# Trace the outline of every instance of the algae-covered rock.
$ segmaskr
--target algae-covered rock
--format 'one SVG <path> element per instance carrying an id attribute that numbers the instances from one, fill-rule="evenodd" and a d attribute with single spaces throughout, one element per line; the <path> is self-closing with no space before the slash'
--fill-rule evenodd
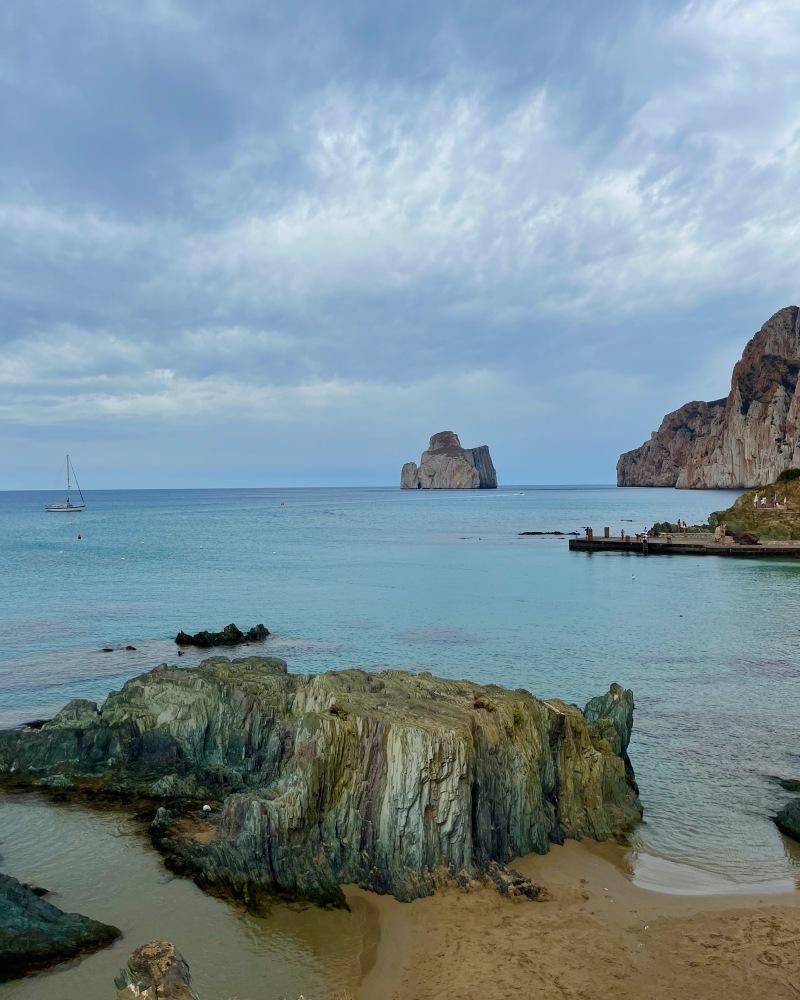
<path id="1" fill-rule="evenodd" d="M 254 657 L 234 661 L 214 656 L 192 670 L 162 665 L 112 693 L 95 719 L 71 731 L 62 727 L 0 733 L 0 776 L 33 783 L 54 773 L 65 776 L 78 791 L 159 798 L 165 807 L 151 833 L 173 867 L 191 875 L 207 890 L 234 895 L 255 905 L 265 893 L 342 902 L 341 884 L 352 883 L 407 899 L 430 893 L 443 872 L 485 872 L 492 861 L 503 862 L 570 837 L 603 839 L 620 835 L 641 817 L 641 807 L 626 750 L 632 724 L 633 694 L 617 685 L 588 704 L 586 713 L 561 701 L 542 701 L 527 692 L 395 671 L 374 674 L 354 669 L 311 676 L 288 675 L 284 661 Z M 204 818 L 198 805 L 214 801 L 214 811 Z M 196 803 L 187 815 L 186 798 Z"/>
<path id="2" fill-rule="evenodd" d="M 116 928 L 75 913 L 65 913 L 40 896 L 37 892 L 7 875 L 0 874 L 0 980 L 13 979 L 34 970 L 42 968 L 73 958 L 80 953 L 92 951 L 110 944 L 122 933 Z"/>

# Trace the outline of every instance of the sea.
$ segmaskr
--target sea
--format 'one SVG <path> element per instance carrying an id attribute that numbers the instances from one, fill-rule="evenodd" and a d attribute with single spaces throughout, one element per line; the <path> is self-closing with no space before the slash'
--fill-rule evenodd
<path id="1" fill-rule="evenodd" d="M 86 511 L 74 514 L 45 513 L 44 504 L 58 497 L 38 492 L 0 492 L 0 728 L 48 717 L 72 697 L 101 701 L 129 678 L 165 661 L 191 667 L 203 654 L 176 655 L 176 631 L 264 623 L 272 634 L 258 651 L 285 658 L 291 672 L 308 673 L 351 667 L 372 671 L 394 668 L 526 688 L 541 697 L 558 697 L 581 705 L 615 681 L 633 689 L 637 708 L 630 752 L 646 814 L 631 843 L 631 876 L 645 886 L 671 892 L 766 892 L 790 888 L 800 883 L 800 851 L 779 834 L 771 818 L 787 797 L 774 778 L 800 776 L 800 563 L 705 557 L 568 552 L 566 536 L 521 536 L 524 531 L 581 531 L 585 525 L 633 534 L 657 520 L 704 522 L 711 511 L 731 505 L 737 492 L 524 485 L 489 491 L 402 491 L 390 488 L 236 489 L 88 491 Z M 0 798 L 0 870 L 41 881 L 49 875 L 81 909 L 79 852 L 95 841 L 85 863 L 120 875 L 115 845 L 135 836 L 122 819 L 18 796 Z M 268 928 L 240 915 L 234 927 L 248 947 L 268 950 L 290 989 L 309 995 L 309 973 L 307 936 L 326 941 L 325 918 L 286 913 Z M 168 883 L 148 847 L 139 845 L 124 854 L 158 897 Z M 56 974 L 1 989 L 0 998 L 68 996 Z M 197 906 L 227 913 L 227 904 L 201 896 Z M 62 991 L 42 992 L 42 983 L 55 981 Z"/>

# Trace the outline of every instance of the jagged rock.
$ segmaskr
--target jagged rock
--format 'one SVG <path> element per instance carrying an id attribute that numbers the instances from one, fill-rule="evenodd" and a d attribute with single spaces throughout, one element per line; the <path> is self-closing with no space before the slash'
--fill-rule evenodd
<path id="1" fill-rule="evenodd" d="M 407 899 L 431 893 L 440 869 L 483 873 L 490 862 L 546 849 L 567 837 L 617 837 L 640 818 L 641 808 L 626 751 L 633 715 L 633 694 L 617 685 L 587 706 L 587 714 L 560 701 L 540 701 L 528 692 L 393 671 L 372 674 L 354 669 L 309 676 L 287 674 L 284 661 L 252 657 L 234 661 L 214 656 L 192 670 L 163 665 L 129 682 L 108 698 L 98 717 L 79 728 L 0 732 L 0 776 L 16 783 L 33 783 L 54 773 L 67 777 L 77 794 L 160 797 L 165 808 L 151 834 L 171 865 L 214 893 L 233 895 L 255 906 L 267 893 L 342 903 L 341 884 L 352 883 Z M 198 810 L 203 802 L 221 803 L 207 819 Z M 195 801 L 187 815 L 187 792 Z"/>
<path id="2" fill-rule="evenodd" d="M 470 449 L 463 448 L 457 435 L 452 430 L 435 433 L 430 439 L 429 448 L 422 455 L 419 467 L 413 462 L 406 463 L 401 470 L 401 489 L 472 489 L 497 487 L 497 478 L 488 447 L 484 445 Z"/>
<path id="3" fill-rule="evenodd" d="M 797 386 L 800 373 L 800 307 L 789 306 L 774 314 L 751 339 L 734 369 L 729 396 L 721 400 L 689 403 L 665 417 L 660 427 L 644 445 L 621 455 L 617 465 L 617 481 L 619 486 L 676 486 L 680 488 L 705 488 L 750 487 L 775 481 L 781 472 L 791 466 L 800 466 L 800 393 Z"/>
<path id="4" fill-rule="evenodd" d="M 8 875 L 0 874 L 0 980 L 14 979 L 34 970 L 47 967 L 108 945 L 122 934 L 118 929 L 75 913 L 65 913 L 41 897 L 40 891 L 27 887 Z"/>
<path id="5" fill-rule="evenodd" d="M 542 894 L 542 888 L 534 883 L 531 879 L 523 875 L 515 869 L 492 862 L 488 868 L 488 876 L 501 894 L 512 896 L 524 896 L 532 900 L 538 899 Z"/>
<path id="6" fill-rule="evenodd" d="M 174 642 L 179 645 L 191 645 L 203 648 L 209 648 L 217 646 L 234 645 L 253 642 L 259 642 L 265 640 L 270 634 L 269 630 L 262 624 L 255 625 L 244 634 L 235 624 L 231 623 L 220 632 L 202 631 L 192 635 L 180 630 Z"/>
<path id="7" fill-rule="evenodd" d="M 776 817 L 775 822 L 782 833 L 800 842 L 800 798 L 789 801 L 779 812 Z"/>
<path id="8" fill-rule="evenodd" d="M 132 953 L 126 965 L 115 979 L 117 990 L 117 1000 L 186 1000 L 199 1000 L 192 987 L 189 966 L 173 945 L 165 941 L 155 940 L 142 946 Z"/>

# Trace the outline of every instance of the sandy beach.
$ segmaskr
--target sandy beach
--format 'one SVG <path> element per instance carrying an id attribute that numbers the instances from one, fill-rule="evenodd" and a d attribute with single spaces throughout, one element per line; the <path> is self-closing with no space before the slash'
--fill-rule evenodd
<path id="1" fill-rule="evenodd" d="M 484 887 L 467 892 L 451 887 L 409 905 L 367 894 L 380 913 L 381 934 L 374 962 L 362 981 L 359 1000 L 501 1000 L 508 997 L 588 999 L 608 995 L 624 1000 L 691 997 L 702 1000 L 800 997 L 800 892 L 711 895 L 674 895 L 636 887 L 623 870 L 624 851 L 618 847 L 570 842 L 542 857 L 529 855 L 515 866 L 547 888 L 547 901 L 510 900 Z M 351 899 L 363 894 L 354 888 Z"/>

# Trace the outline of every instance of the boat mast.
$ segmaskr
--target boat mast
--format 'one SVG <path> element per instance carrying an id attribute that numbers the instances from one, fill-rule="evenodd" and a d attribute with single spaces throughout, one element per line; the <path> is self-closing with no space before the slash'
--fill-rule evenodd
<path id="1" fill-rule="evenodd" d="M 70 461 L 69 454 L 67 454 L 66 459 L 67 483 L 67 498 L 69 503 L 70 489 Z"/>
<path id="2" fill-rule="evenodd" d="M 72 467 L 72 477 L 74 480 L 83 504 L 85 504 L 85 500 L 81 490 L 73 465 Z M 67 457 L 68 469 L 68 489 L 69 487 L 69 471 L 71 464 L 71 462 L 68 455 Z"/>

